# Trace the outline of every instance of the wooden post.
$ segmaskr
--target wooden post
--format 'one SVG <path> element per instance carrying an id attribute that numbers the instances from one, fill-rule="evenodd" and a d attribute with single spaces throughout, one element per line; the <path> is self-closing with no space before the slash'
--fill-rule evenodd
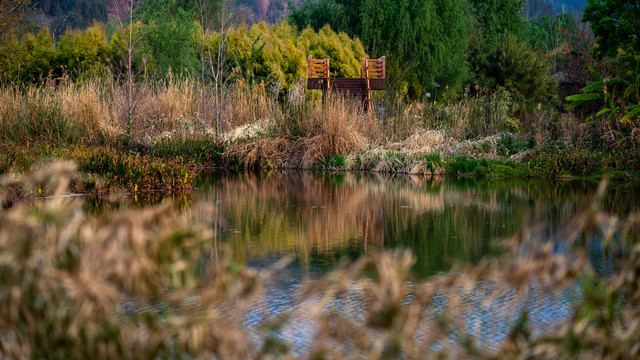
<path id="1" fill-rule="evenodd" d="M 328 91 L 330 91 L 331 87 L 330 82 L 330 59 L 328 55 L 326 58 L 326 86 Z"/>
<path id="2" fill-rule="evenodd" d="M 369 58 L 367 55 L 363 60 L 364 65 L 363 68 L 364 76 L 366 85 L 365 104 L 365 110 L 369 112 L 371 105 L 371 98 L 370 93 L 371 95 L 369 75 L 370 77 L 369 70 Z"/>

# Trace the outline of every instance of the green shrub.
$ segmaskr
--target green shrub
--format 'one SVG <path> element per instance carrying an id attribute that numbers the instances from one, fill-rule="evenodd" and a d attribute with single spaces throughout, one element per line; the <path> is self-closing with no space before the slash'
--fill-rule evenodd
<path id="1" fill-rule="evenodd" d="M 497 150 L 500 155 L 505 156 L 516 154 L 525 150 L 533 147 L 534 143 L 528 141 L 524 138 L 518 137 L 511 133 L 504 133 L 499 136 L 497 143 Z"/>
<path id="2" fill-rule="evenodd" d="M 444 163 L 440 153 L 434 152 L 430 153 L 428 153 L 423 156 L 423 160 L 425 163 L 427 170 L 428 170 L 432 173 L 437 173 L 441 171 L 443 167 Z"/>
<path id="3" fill-rule="evenodd" d="M 109 46 L 104 27 L 102 24 L 96 24 L 84 30 L 75 30 L 68 32 L 60 38 L 57 44 L 56 63 L 75 74 L 92 75 L 101 75 L 107 67 L 107 59 Z"/>
<path id="4" fill-rule="evenodd" d="M 467 175 L 490 178 L 519 177 L 532 177 L 537 175 L 528 170 L 526 165 L 509 160 L 476 159 L 470 157 L 456 156 L 448 159 L 445 166 L 446 170 L 448 174 Z"/>
<path id="5" fill-rule="evenodd" d="M 602 157 L 600 153 L 595 152 L 582 149 L 558 149 L 548 146 L 541 149 L 533 158 L 528 161 L 528 166 L 532 171 L 543 174 L 548 177 L 567 176 L 590 176 L 601 170 L 602 166 Z"/>
<path id="6" fill-rule="evenodd" d="M 519 41 L 514 35 L 504 34 L 490 41 L 479 41 L 471 46 L 470 60 L 475 71 L 475 82 L 481 86 L 492 90 L 503 88 L 514 97 L 515 103 L 521 106 L 527 104 L 532 105 L 543 102 L 548 102 L 557 86 L 556 82 L 550 75 L 550 64 L 542 57 L 525 44 Z"/>
<path id="7" fill-rule="evenodd" d="M 85 173 L 101 175 L 106 181 L 105 188 L 124 188 L 130 191 L 168 190 L 185 190 L 191 188 L 196 175 L 194 171 L 189 168 L 188 163 L 181 158 L 169 159 L 157 159 L 144 155 L 135 155 L 108 147 L 79 147 L 67 154 L 68 158 L 76 162 L 79 170 Z"/>
<path id="8" fill-rule="evenodd" d="M 13 67 L 6 69 L 6 75 L 10 78 L 28 82 L 37 81 L 50 75 L 56 77 L 61 75 L 60 69 L 57 65 L 56 56 L 56 50 L 54 41 L 48 29 L 46 27 L 36 35 L 32 34 L 28 34 L 20 44 L 18 51 L 20 56 L 14 60 Z M 55 70 L 58 73 L 52 74 Z"/>
<path id="9" fill-rule="evenodd" d="M 221 156 L 224 150 L 223 146 L 213 138 L 203 137 L 205 138 L 185 139 L 165 139 L 147 147 L 141 149 L 144 153 L 154 158 L 161 158 L 168 159 L 177 158 L 188 159 L 191 164 L 196 165 L 211 165 L 220 164 Z"/>
<path id="10" fill-rule="evenodd" d="M 345 168 L 346 164 L 346 157 L 340 154 L 336 154 L 327 158 L 315 168 L 318 170 L 340 170 Z"/>

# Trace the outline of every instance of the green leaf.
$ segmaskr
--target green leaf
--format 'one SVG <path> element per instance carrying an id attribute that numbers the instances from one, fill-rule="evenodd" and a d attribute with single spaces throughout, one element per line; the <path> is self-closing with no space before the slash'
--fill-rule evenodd
<path id="1" fill-rule="evenodd" d="M 568 96 L 567 95 L 566 100 L 571 101 L 588 101 L 593 100 L 602 99 L 602 95 L 597 93 L 587 93 L 585 94 L 579 94 Z"/>
<path id="2" fill-rule="evenodd" d="M 617 78 L 611 78 L 607 80 L 606 79 L 606 84 L 629 84 L 629 82 L 625 80 Z"/>
<path id="3" fill-rule="evenodd" d="M 598 73 L 592 66 L 589 66 L 588 69 L 589 73 L 594 77 L 592 78 L 598 79 L 598 81 L 601 81 L 602 77 Z"/>
<path id="4" fill-rule="evenodd" d="M 573 103 L 569 104 L 566 108 L 566 110 L 570 110 L 575 108 L 579 106 L 580 105 L 586 101 L 574 101 Z"/>
<path id="5" fill-rule="evenodd" d="M 613 108 L 610 113 L 607 119 L 610 119 L 618 113 L 622 109 L 618 106 L 617 106 Z"/>
<path id="6" fill-rule="evenodd" d="M 612 110 L 609 108 L 605 108 L 601 110 L 596 114 L 596 116 L 600 116 Z"/>
<path id="7" fill-rule="evenodd" d="M 625 97 L 630 97 L 633 92 L 637 91 L 638 87 L 638 84 L 633 84 L 629 86 L 628 86 L 624 94 Z"/>
<path id="8" fill-rule="evenodd" d="M 600 80 L 589 84 L 589 85 L 582 89 L 583 92 L 586 93 L 593 91 L 598 90 L 602 88 L 603 82 L 604 81 Z"/>
<path id="9" fill-rule="evenodd" d="M 640 114 L 640 107 L 638 107 L 626 114 L 620 121 L 620 122 L 624 122 L 631 119 L 639 114 Z"/>

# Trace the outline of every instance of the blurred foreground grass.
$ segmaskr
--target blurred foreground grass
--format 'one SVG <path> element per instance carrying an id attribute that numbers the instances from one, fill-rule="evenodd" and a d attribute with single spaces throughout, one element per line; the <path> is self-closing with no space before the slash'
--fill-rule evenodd
<path id="1" fill-rule="evenodd" d="M 320 279 L 305 281 L 300 292 L 302 306 L 253 330 L 243 325 L 252 305 L 265 296 L 264 289 L 287 261 L 274 264 L 270 269 L 258 271 L 233 262 L 230 258 L 214 259 L 206 256 L 217 224 L 195 219 L 215 219 L 215 207 L 199 207 L 177 213 L 171 205 L 121 211 L 109 216 L 95 216 L 83 210 L 81 199 L 57 196 L 33 203 L 19 202 L 0 212 L 0 358 L 133 358 L 140 359 L 163 358 L 341 358 L 364 357 L 374 359 L 405 358 L 637 358 L 640 354 L 640 277 L 639 214 L 624 219 L 602 212 L 597 204 L 606 187 L 603 182 L 596 198 L 567 224 L 564 231 L 552 239 L 541 238 L 536 229 L 522 229 L 505 242 L 502 255 L 473 266 L 460 266 L 449 273 L 421 281 L 415 280 L 410 272 L 414 257 L 408 252 L 378 252 L 342 265 Z M 484 294 L 483 308 L 503 309 L 527 297 L 531 289 L 551 294 L 558 293 L 580 284 L 581 300 L 564 321 L 540 334 L 532 332 L 525 307 L 508 324 L 510 334 L 489 347 L 474 332 L 467 315 L 476 310 L 465 301 L 469 294 L 480 291 Z M 29 174 L 4 178 L 1 184 L 0 203 L 4 204 L 15 188 L 46 184 L 54 195 L 64 193 L 77 170 L 70 163 L 57 163 Z M 586 257 L 587 234 L 598 233 L 603 253 L 612 259 L 612 271 L 603 275 L 593 271 Z M 301 349 L 285 337 L 273 335 L 290 323 L 308 321 L 311 343 Z M 339 299 L 355 299 L 355 311 L 351 313 Z"/>

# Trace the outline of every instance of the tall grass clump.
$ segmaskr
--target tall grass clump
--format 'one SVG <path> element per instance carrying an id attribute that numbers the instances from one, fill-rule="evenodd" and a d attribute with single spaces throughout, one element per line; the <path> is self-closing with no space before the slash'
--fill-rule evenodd
<path id="1" fill-rule="evenodd" d="M 515 115 L 515 105 L 509 92 L 503 89 L 492 92 L 479 88 L 472 91 L 467 87 L 461 99 L 452 99 L 446 95 L 437 102 L 431 102 L 428 98 L 421 102 L 407 104 L 386 99 L 382 103 L 383 111 L 382 116 L 387 133 L 397 142 L 410 136 L 418 129 L 439 130 L 445 130 L 455 138 L 464 140 L 473 139 L 495 135 L 504 132 L 516 132 L 520 130 L 520 124 Z"/>
<path id="2" fill-rule="evenodd" d="M 266 136 L 255 141 L 231 143 L 225 156 L 228 162 L 235 160 L 248 169 L 267 162 L 272 166 L 280 168 L 297 168 L 308 169 L 330 157 L 339 154 L 347 154 L 363 150 L 368 146 L 369 142 L 377 140 L 381 133 L 377 127 L 363 110 L 360 104 L 348 101 L 342 98 L 331 96 L 320 102 L 306 97 L 288 101 L 284 104 L 278 105 L 278 112 L 272 113 L 274 117 L 261 130 Z"/>
<path id="3" fill-rule="evenodd" d="M 309 168 L 313 163 L 337 154 L 345 154 L 363 150 L 370 140 L 375 140 L 379 135 L 377 127 L 370 120 L 359 105 L 338 97 L 330 97 L 323 103 L 312 104 L 306 111 L 289 113 L 285 119 L 286 123 L 279 131 L 287 136 L 296 139 L 289 154 L 292 165 L 298 164 L 303 168 Z M 297 134 L 291 131 L 291 124 L 295 124 Z"/>
<path id="4" fill-rule="evenodd" d="M 72 359 L 95 358 L 128 358 L 143 359 L 191 356 L 216 356 L 226 358 L 247 358 L 250 354 L 248 334 L 242 330 L 240 318 L 226 317 L 213 303 L 240 311 L 248 300 L 260 292 L 260 280 L 264 275 L 248 269 L 240 269 L 229 260 L 202 264 L 210 269 L 207 276 L 195 279 L 192 265 L 198 262 L 199 248 L 212 238 L 213 234 L 204 227 L 188 223 L 186 217 L 176 216 L 170 205 L 139 211 L 126 211 L 104 219 L 95 218 L 83 211 L 82 202 L 75 199 L 58 197 L 52 200 L 31 204 L 20 203 L 0 215 L 0 345 L 0 355 L 4 358 L 49 358 Z M 6 189 L 9 185 L 48 182 L 58 196 L 63 191 L 75 171 L 70 164 L 60 163 L 19 178 L 4 179 L 2 188 Z M 212 210 L 200 209 L 201 214 Z M 195 304 L 187 299 L 197 299 Z"/>
<path id="5" fill-rule="evenodd" d="M 46 142 L 58 145 L 78 143 L 89 143 L 103 140 L 106 134 L 101 112 L 102 108 L 99 100 L 97 84 L 88 84 L 77 88 L 73 85 L 64 85 L 57 87 L 51 84 L 40 86 L 14 86 L 4 85 L 0 86 L 0 129 L 3 139 L 21 143 L 36 142 Z"/>

